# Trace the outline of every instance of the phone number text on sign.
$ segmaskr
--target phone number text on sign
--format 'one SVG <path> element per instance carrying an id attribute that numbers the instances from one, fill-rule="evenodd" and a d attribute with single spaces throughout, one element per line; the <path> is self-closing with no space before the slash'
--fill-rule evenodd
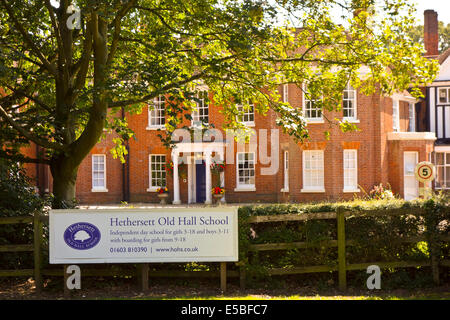
<path id="1" fill-rule="evenodd" d="M 181 262 L 215 262 L 238 261 L 237 208 L 231 207 L 219 208 L 116 209 L 88 210 L 51 210 L 50 215 L 50 263 L 60 264 L 77 263 L 106 263 Z"/>

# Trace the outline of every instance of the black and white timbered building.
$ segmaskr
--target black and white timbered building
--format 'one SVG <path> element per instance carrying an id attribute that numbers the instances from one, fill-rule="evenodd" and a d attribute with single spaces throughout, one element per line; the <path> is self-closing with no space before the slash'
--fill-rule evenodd
<path id="1" fill-rule="evenodd" d="M 435 147 L 430 159 L 436 166 L 437 171 L 434 189 L 446 189 L 450 190 L 450 49 L 448 49 L 437 57 L 440 65 L 439 73 L 433 83 L 426 88 L 426 119 L 425 124 L 428 131 L 434 132 L 436 136 Z"/>

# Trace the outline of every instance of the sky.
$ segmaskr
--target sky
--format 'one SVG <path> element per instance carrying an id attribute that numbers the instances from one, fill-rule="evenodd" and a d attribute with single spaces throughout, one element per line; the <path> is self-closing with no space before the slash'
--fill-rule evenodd
<path id="1" fill-rule="evenodd" d="M 424 15 L 424 11 L 430 9 L 436 11 L 438 14 L 438 20 L 444 22 L 445 25 L 450 24 L 450 0 L 405 0 L 409 3 L 415 5 L 416 10 L 415 19 L 417 25 L 423 25 Z M 339 6 L 335 6 L 337 7 L 331 9 L 331 14 L 334 18 L 334 21 L 341 24 L 346 25 L 346 19 L 341 18 L 342 14 L 346 15 L 350 14 L 345 11 L 343 12 Z M 279 16 L 279 23 L 281 24 L 285 17 L 283 14 L 283 11 L 280 7 Z M 376 4 L 381 5 L 386 0 L 376 0 Z M 268 0 L 269 4 L 274 4 L 274 0 Z"/>
<path id="2" fill-rule="evenodd" d="M 428 9 L 432 9 L 438 13 L 438 20 L 444 22 L 444 24 L 450 24 L 450 0 L 409 0 L 416 5 L 417 15 L 416 19 L 419 24 L 423 24 L 423 12 Z"/>
<path id="3" fill-rule="evenodd" d="M 428 9 L 433 9 L 438 13 L 438 17 L 439 21 L 443 21 L 446 25 L 450 23 L 450 0 L 408 0 L 412 3 L 416 5 L 417 12 L 416 13 L 416 19 L 418 24 L 423 24 L 423 12 Z M 51 4 L 55 6 L 59 6 L 59 0 L 50 0 Z"/>

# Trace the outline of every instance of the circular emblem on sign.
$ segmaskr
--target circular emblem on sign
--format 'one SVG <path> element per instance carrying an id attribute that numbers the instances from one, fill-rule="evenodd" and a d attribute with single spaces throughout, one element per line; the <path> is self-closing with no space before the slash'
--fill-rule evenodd
<path id="1" fill-rule="evenodd" d="M 78 250 L 85 250 L 90 249 L 94 247 L 99 243 L 101 236 L 99 229 L 95 226 L 89 223 L 84 222 L 80 222 L 71 225 L 65 230 L 64 235 L 64 240 L 68 246 Z"/>
<path id="2" fill-rule="evenodd" d="M 425 161 L 417 164 L 415 170 L 415 178 L 421 182 L 429 182 L 433 180 L 435 176 L 435 169 L 434 165 L 430 162 Z"/>

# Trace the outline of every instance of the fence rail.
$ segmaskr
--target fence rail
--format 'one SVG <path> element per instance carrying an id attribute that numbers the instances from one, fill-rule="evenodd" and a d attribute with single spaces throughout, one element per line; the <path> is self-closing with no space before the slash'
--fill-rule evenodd
<path id="1" fill-rule="evenodd" d="M 4 217 L 0 218 L 0 225 L 9 224 L 33 223 L 34 219 L 34 217 L 32 216 L 27 216 L 25 217 Z"/>
<path id="2" fill-rule="evenodd" d="M 373 210 L 360 212 L 346 211 L 339 209 L 335 212 L 324 212 L 300 214 L 288 214 L 274 215 L 252 216 L 246 220 L 251 224 L 282 222 L 304 222 L 312 220 L 327 219 L 336 219 L 337 223 L 337 240 L 326 240 L 315 243 L 301 242 L 292 242 L 253 244 L 248 245 L 248 251 L 271 251 L 280 250 L 303 249 L 315 247 L 326 247 L 337 248 L 338 252 L 338 257 L 335 265 L 322 265 L 284 268 L 271 268 L 267 270 L 267 275 L 291 275 L 309 273 L 331 272 L 338 271 L 339 287 L 341 290 L 345 290 L 347 286 L 347 271 L 364 270 L 371 265 L 377 265 L 382 268 L 431 267 L 433 272 L 433 279 L 435 284 L 439 284 L 439 266 L 450 266 L 450 260 L 446 259 L 438 261 L 437 257 L 433 256 L 433 251 L 430 252 L 431 258 L 426 261 L 390 261 L 363 263 L 355 263 L 349 264 L 346 260 L 346 247 L 358 245 L 355 240 L 346 240 L 345 235 L 345 224 L 346 218 L 353 217 L 372 216 L 395 216 L 408 214 L 409 215 L 423 215 L 426 211 L 418 207 L 413 209 L 405 209 Z M 408 243 L 415 243 L 423 241 L 428 241 L 425 236 L 415 236 L 402 238 L 399 242 Z M 450 242 L 450 236 L 447 235 L 439 237 L 439 241 Z M 245 274 L 241 278 L 241 286 L 245 286 Z"/>
<path id="3" fill-rule="evenodd" d="M 21 224 L 33 224 L 33 244 L 20 244 L 0 245 L 0 252 L 32 252 L 34 256 L 34 269 L 28 269 L 0 270 L 0 277 L 30 276 L 34 276 L 35 279 L 36 291 L 40 292 L 42 288 L 41 256 L 42 245 L 43 227 L 42 217 L 39 212 L 35 212 L 34 216 L 16 217 L 0 217 L 0 225 Z"/>
<path id="4" fill-rule="evenodd" d="M 0 225 L 21 224 L 33 224 L 34 233 L 33 238 L 33 244 L 18 244 L 0 245 L 0 252 L 32 252 L 34 256 L 34 269 L 18 269 L 0 270 L 0 277 L 13 277 L 32 276 L 35 278 L 36 290 L 39 293 L 42 289 L 42 276 L 66 276 L 65 271 L 65 266 L 62 268 L 51 268 L 41 269 L 42 255 L 43 225 L 49 223 L 49 216 L 37 213 L 33 216 L 19 217 L 0 217 Z M 226 270 L 226 263 L 220 263 L 220 268 L 216 271 L 191 271 L 169 270 L 149 270 L 148 264 L 137 264 L 136 270 L 125 270 L 118 268 L 107 269 L 105 268 L 94 268 L 87 266 L 82 269 L 83 276 L 110 276 L 137 277 L 140 285 L 143 290 L 148 289 L 148 276 L 150 273 L 152 277 L 177 278 L 220 278 L 220 285 L 222 290 L 226 292 L 226 278 L 235 278 L 240 276 L 239 271 L 230 270 Z"/>

